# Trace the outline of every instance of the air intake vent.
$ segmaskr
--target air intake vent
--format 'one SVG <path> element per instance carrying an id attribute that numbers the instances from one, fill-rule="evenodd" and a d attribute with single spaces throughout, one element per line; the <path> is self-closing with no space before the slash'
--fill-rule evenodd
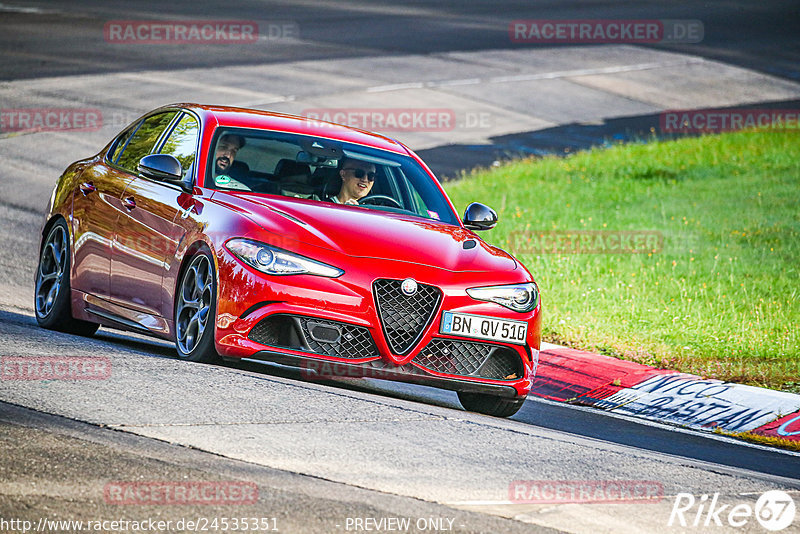
<path id="1" fill-rule="evenodd" d="M 519 355 L 512 350 L 505 347 L 482 343 L 434 338 L 412 361 L 426 369 L 441 373 L 488 378 L 502 380 L 511 380 L 521 378 L 523 374 L 522 363 Z"/>
<path id="2" fill-rule="evenodd" d="M 270 346 L 279 347 L 337 357 L 355 359 L 372 357 L 377 358 L 379 354 L 371 335 L 366 328 L 349 324 L 296 315 L 275 314 L 262 320 L 252 328 L 248 336 L 252 341 Z"/>

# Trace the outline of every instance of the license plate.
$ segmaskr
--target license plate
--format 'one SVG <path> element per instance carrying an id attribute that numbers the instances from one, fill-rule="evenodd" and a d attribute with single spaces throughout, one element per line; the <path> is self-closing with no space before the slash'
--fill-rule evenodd
<path id="1" fill-rule="evenodd" d="M 440 333 L 480 339 L 524 345 L 526 343 L 527 323 L 520 321 L 505 320 L 470 314 L 457 313 L 445 311 L 442 318 Z"/>

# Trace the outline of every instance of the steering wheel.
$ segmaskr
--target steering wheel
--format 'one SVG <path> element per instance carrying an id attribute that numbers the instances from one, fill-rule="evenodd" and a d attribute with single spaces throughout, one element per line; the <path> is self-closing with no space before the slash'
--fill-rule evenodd
<path id="1" fill-rule="evenodd" d="M 399 209 L 403 209 L 402 205 L 395 199 L 389 196 L 385 195 L 376 195 L 365 196 L 363 199 L 359 200 L 359 204 L 364 204 L 368 205 L 372 204 L 381 205 L 387 205 L 387 204 L 391 207 L 395 207 Z"/>

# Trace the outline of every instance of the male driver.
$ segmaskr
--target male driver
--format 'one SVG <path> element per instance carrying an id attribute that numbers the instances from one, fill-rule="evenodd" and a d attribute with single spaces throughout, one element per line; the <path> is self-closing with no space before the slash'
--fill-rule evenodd
<path id="1" fill-rule="evenodd" d="M 338 194 L 331 198 L 333 202 L 341 204 L 347 204 L 358 205 L 358 200 L 368 195 L 372 188 L 375 180 L 376 168 L 374 164 L 346 157 L 341 161 L 339 175 L 342 180 L 342 185 Z"/>
<path id="2" fill-rule="evenodd" d="M 252 189 L 243 182 L 247 173 L 247 166 L 244 164 L 244 169 L 238 168 L 233 165 L 238 152 L 245 144 L 245 138 L 236 134 L 223 134 L 218 141 L 214 157 L 214 170 L 213 177 L 215 186 L 228 189 L 243 190 L 249 191 Z"/>
<path id="3" fill-rule="evenodd" d="M 245 140 L 242 136 L 234 134 L 224 134 L 218 141 L 214 158 L 215 165 L 214 176 L 222 174 L 229 174 L 237 153 L 245 144 Z"/>

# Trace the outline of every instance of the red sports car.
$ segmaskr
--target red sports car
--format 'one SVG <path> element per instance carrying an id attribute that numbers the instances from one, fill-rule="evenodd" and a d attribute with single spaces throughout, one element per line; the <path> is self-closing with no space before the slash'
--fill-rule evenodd
<path id="1" fill-rule="evenodd" d="M 494 227 L 498 217 L 489 207 L 473 202 L 461 220 L 436 178 L 416 154 L 394 139 L 344 126 L 288 115 L 236 108 L 181 104 L 155 109 L 126 128 L 97 155 L 71 164 L 59 179 L 50 200 L 43 230 L 35 287 L 35 313 L 40 326 L 89 336 L 101 325 L 132 330 L 175 341 L 179 358 L 209 363 L 219 357 L 273 362 L 305 369 L 309 376 L 360 376 L 389 378 L 455 390 L 466 409 L 498 416 L 514 415 L 528 394 L 537 367 L 541 325 L 538 288 L 526 268 L 506 252 L 482 241 L 474 232 Z"/>

